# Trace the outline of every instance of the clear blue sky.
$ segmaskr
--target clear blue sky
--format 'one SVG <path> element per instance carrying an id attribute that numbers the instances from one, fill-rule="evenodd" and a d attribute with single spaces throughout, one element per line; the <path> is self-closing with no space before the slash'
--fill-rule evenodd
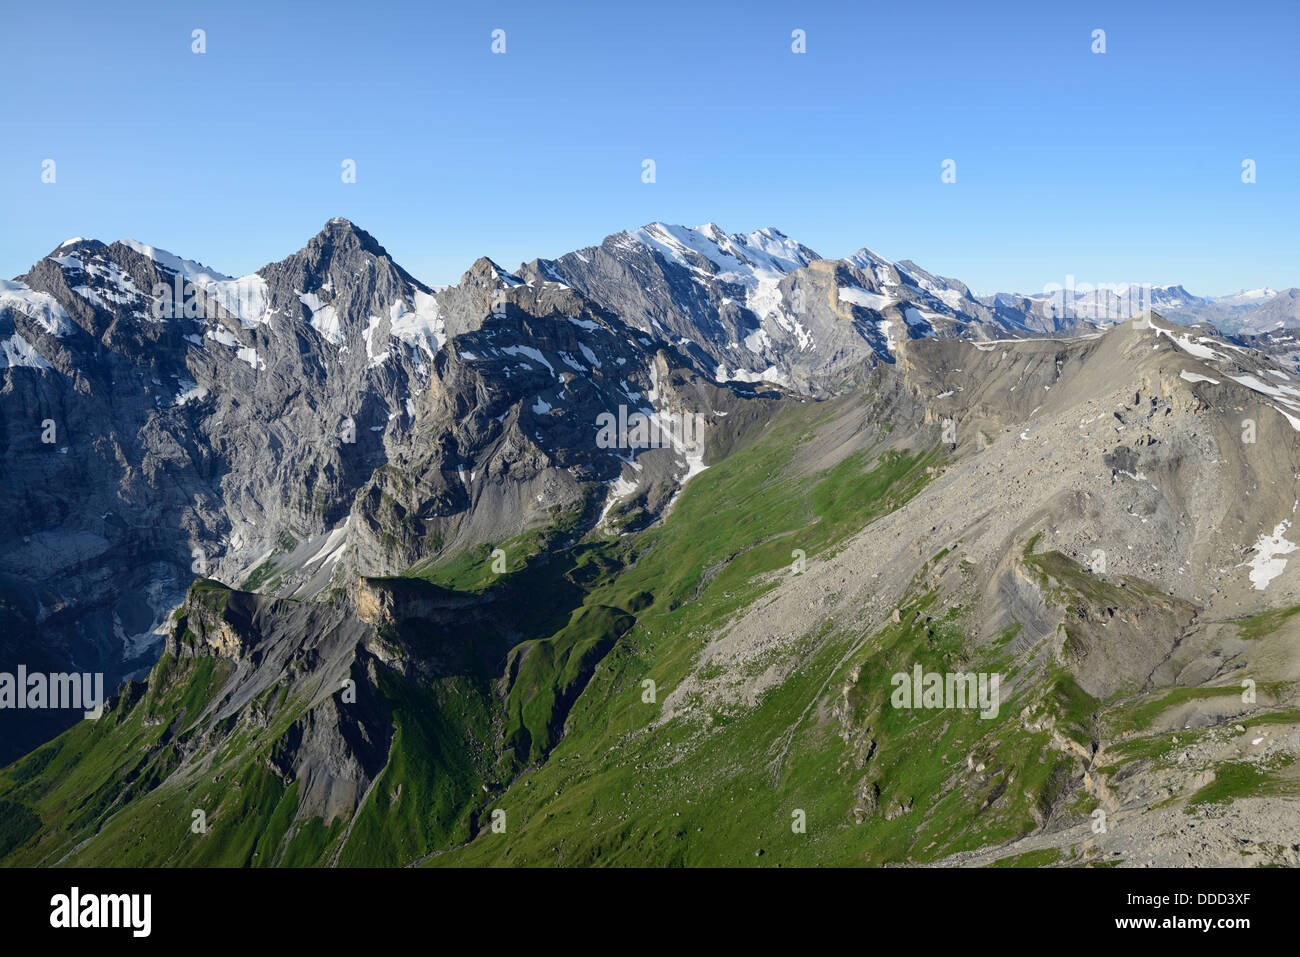
<path id="1" fill-rule="evenodd" d="M 1300 285 L 1300 2 L 957 3 L 677 2 L 278 3 L 223 0 L 216 2 L 9 4 L 0 18 L 0 94 L 5 120 L 0 162 L 0 276 L 14 277 L 67 237 L 136 238 L 230 273 L 245 273 L 294 252 L 332 216 L 344 215 L 373 233 L 405 268 L 429 283 L 453 282 L 479 254 L 508 266 L 599 242 L 604 235 L 658 219 L 691 225 L 714 221 L 733 233 L 774 225 L 830 258 L 864 247 L 967 281 L 977 292 L 1038 290 L 1051 282 L 1182 282 L 1197 294 L 1224 294 L 1244 287 Z M 790 52 L 794 28 L 807 31 L 807 54 Z M 657 183 L 641 183 L 642 159 L 657 161 Z M 1240 182 L 1245 157 L 1259 164 L 1255 185 Z M 494 28 L 506 30 L 506 55 L 489 51 Z M 957 183 L 940 183 L 941 162 L 956 160 Z M 357 183 L 340 182 L 345 157 L 357 161 Z M 55 185 L 39 182 L 46 157 L 57 161 Z M 194 28 L 206 30 L 207 53 L 190 52 Z M 1106 30 L 1106 54 L 1090 52 L 1096 28 Z"/>

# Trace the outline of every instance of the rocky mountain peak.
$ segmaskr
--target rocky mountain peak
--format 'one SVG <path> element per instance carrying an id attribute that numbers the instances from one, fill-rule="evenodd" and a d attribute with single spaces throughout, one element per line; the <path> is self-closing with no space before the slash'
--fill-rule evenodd
<path id="1" fill-rule="evenodd" d="M 489 286 L 495 287 L 504 281 L 509 285 L 517 285 L 518 281 L 505 269 L 486 256 L 480 256 L 461 277 L 460 285 Z"/>
<path id="2" fill-rule="evenodd" d="M 353 272 L 373 267 L 366 265 L 368 261 L 386 271 L 391 271 L 411 282 L 416 281 L 393 261 L 384 247 L 370 234 L 345 218 L 335 218 L 328 221 L 321 230 L 299 251 L 280 263 L 302 264 L 305 271 L 322 279 L 335 270 Z"/>
<path id="3" fill-rule="evenodd" d="M 330 246 L 342 249 L 359 249 L 378 257 L 388 257 L 388 253 L 372 235 L 344 217 L 334 217 L 326 222 L 319 233 L 311 241 L 308 246 Z"/>
<path id="4" fill-rule="evenodd" d="M 93 254 L 106 247 L 105 243 L 93 238 L 73 237 L 61 243 L 44 258 L 49 259 L 87 253 Z"/>

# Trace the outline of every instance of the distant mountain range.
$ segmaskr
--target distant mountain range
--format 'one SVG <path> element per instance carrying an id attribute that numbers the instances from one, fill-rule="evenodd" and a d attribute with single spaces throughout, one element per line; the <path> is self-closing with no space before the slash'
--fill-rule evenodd
<path id="1" fill-rule="evenodd" d="M 1180 285 L 1156 286 L 1136 292 L 1125 290 L 1092 290 L 1075 294 L 1073 301 L 1074 313 L 1089 320 L 1126 319 L 1145 309 L 1150 309 L 1173 321 L 1184 323 L 1204 322 L 1229 335 L 1258 335 L 1300 327 L 1300 289 L 1291 288 L 1281 292 L 1266 288 L 1244 291 L 1224 297 L 1197 297 Z"/>

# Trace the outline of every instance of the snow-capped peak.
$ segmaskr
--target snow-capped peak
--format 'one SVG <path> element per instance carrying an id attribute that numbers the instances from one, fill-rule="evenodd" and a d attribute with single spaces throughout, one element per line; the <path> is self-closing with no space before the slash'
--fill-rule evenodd
<path id="1" fill-rule="evenodd" d="M 807 248 L 770 228 L 747 234 L 727 234 L 712 222 L 696 228 L 654 222 L 630 234 L 633 240 L 659 252 L 667 259 L 687 268 L 695 268 L 686 254 L 696 253 L 713 263 L 720 272 L 741 274 L 758 270 L 786 273 L 805 266 L 818 257 Z"/>
<path id="2" fill-rule="evenodd" d="M 746 292 L 745 305 L 761 319 L 780 304 L 779 282 L 787 274 L 806 265 L 818 257 L 811 250 L 770 228 L 747 234 L 727 234 L 712 222 L 696 228 L 654 222 L 629 234 L 631 240 L 659 254 L 667 261 L 690 271 L 699 282 L 718 279 L 740 285 Z M 702 265 L 704 259 L 712 268 Z"/>
<path id="3" fill-rule="evenodd" d="M 196 284 L 204 284 L 231 281 L 232 277 L 211 269 L 198 262 L 183 259 L 170 252 L 128 238 L 120 240 L 121 244 L 152 260 L 160 266 L 172 272 L 180 274 Z"/>
<path id="4" fill-rule="evenodd" d="M 1220 297 L 1216 297 L 1213 301 L 1226 304 L 1233 303 L 1239 303 L 1262 302 L 1274 298 L 1279 295 L 1278 291 L 1268 287 L 1263 287 L 1255 289 L 1242 290 L 1237 293 Z"/>
<path id="5" fill-rule="evenodd" d="M 842 261 L 872 276 L 878 287 L 897 286 L 903 281 L 910 281 L 929 292 L 937 294 L 946 287 L 936 283 L 925 281 L 926 277 L 916 277 L 903 267 L 868 248 L 864 247 Z"/>
<path id="6" fill-rule="evenodd" d="M 858 268 L 871 268 L 877 266 L 892 267 L 896 264 L 867 247 L 863 247 L 848 257 L 844 261 Z"/>

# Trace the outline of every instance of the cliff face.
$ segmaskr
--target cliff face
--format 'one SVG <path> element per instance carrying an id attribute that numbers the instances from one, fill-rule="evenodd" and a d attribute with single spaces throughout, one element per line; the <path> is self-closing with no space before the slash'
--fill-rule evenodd
<path id="1" fill-rule="evenodd" d="M 293 795 L 289 819 L 321 818 L 327 828 L 336 820 L 350 821 L 367 791 L 385 765 L 394 732 L 391 705 L 380 688 L 382 663 L 368 651 L 375 630 L 357 619 L 343 603 L 300 603 L 233 591 L 207 579 L 193 585 L 166 637 L 163 660 L 150 676 L 145 706 L 172 688 L 184 689 L 183 698 L 191 701 L 198 686 L 204 685 L 201 705 L 180 715 L 187 728 L 177 765 L 168 769 L 167 778 L 177 787 L 203 768 L 223 764 L 219 755 L 248 763 L 248 772 L 273 774 L 282 793 Z"/>
<path id="2" fill-rule="evenodd" d="M 240 279 L 134 242 L 70 241 L 0 291 L 0 341 L 16 343 L 0 364 L 0 471 L 10 492 L 0 504 L 0 522 L 11 532 L 0 541 L 0 661 L 54 669 L 67 660 L 105 674 L 107 686 L 143 673 L 156 658 L 170 614 L 196 576 L 273 594 L 311 598 L 367 575 L 389 575 L 476 544 L 506 540 L 573 510 L 588 527 L 621 499 L 645 497 L 639 521 L 650 522 L 671 499 L 690 466 L 670 449 L 630 450 L 599 445 L 597 418 L 608 410 L 653 413 L 654 365 L 700 378 L 662 336 L 640 334 L 548 272 L 513 276 L 483 258 L 455 286 L 434 291 L 406 273 L 368 233 L 336 218 L 297 253 Z M 13 758 L 49 734 L 2 714 L 0 724 Z"/>

